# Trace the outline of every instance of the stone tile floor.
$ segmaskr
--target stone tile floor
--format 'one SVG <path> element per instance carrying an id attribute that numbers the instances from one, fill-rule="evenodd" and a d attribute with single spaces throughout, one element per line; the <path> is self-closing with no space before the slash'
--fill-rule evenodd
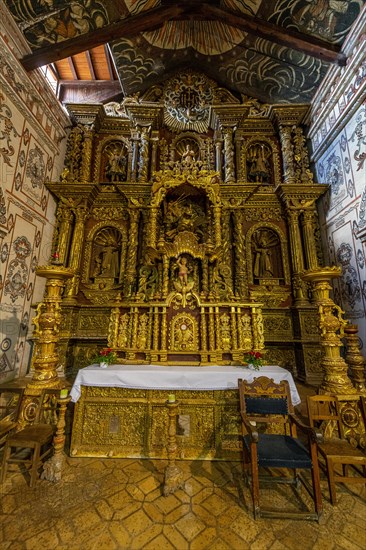
<path id="1" fill-rule="evenodd" d="M 54 484 L 40 479 L 32 490 L 21 473 L 10 474 L 1 490 L 1 514 L 0 550 L 42 549 L 93 550 L 142 549 L 147 550 L 190 549 L 230 550 L 297 549 L 366 549 L 366 492 L 364 486 L 354 485 L 350 486 L 338 485 L 339 504 L 335 507 L 330 506 L 326 481 L 322 479 L 324 494 L 324 512 L 319 524 L 312 521 L 269 519 L 253 520 L 249 491 L 243 481 L 240 462 L 182 461 L 177 462 L 184 472 L 184 488 L 169 496 L 162 496 L 162 486 L 166 461 L 161 460 L 75 458 L 67 458 L 62 481 Z M 269 489 L 265 496 L 278 505 L 284 495 L 282 487 L 280 491 Z M 292 493 L 287 493 L 286 499 L 293 500 Z M 306 504 L 312 503 L 306 493 L 307 499 Z"/>
<path id="2" fill-rule="evenodd" d="M 168 463 L 164 460 L 73 458 L 67 457 L 62 480 L 56 484 L 39 479 L 33 490 L 29 488 L 27 479 L 19 472 L 10 474 L 0 489 L 0 550 L 257 550 L 298 550 L 358 550 L 366 548 L 366 485 L 337 485 L 338 506 L 330 505 L 326 478 L 322 477 L 324 511 L 320 522 L 282 519 L 253 519 L 250 492 L 243 479 L 240 462 L 176 461 L 184 474 L 184 487 L 172 495 L 163 496 L 162 491 L 165 469 Z M 312 510 L 312 501 L 304 490 L 299 501 L 290 487 L 273 488 L 269 486 L 260 492 L 264 504 L 296 509 L 307 507 Z M 298 386 L 304 404 L 306 394 L 315 393 L 313 388 Z M 305 414 L 302 405 L 298 412 Z"/>

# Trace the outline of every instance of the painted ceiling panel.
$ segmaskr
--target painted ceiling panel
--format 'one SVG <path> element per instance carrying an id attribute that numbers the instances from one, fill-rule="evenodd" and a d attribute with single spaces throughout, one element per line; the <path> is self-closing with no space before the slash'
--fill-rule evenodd
<path id="1" fill-rule="evenodd" d="M 193 68 L 200 70 L 236 94 L 252 96 L 269 103 L 310 101 L 330 64 L 316 48 L 320 46 L 331 53 L 338 52 L 366 0 L 279 0 L 275 1 L 253 0 L 215 0 L 180 2 L 169 0 L 83 0 L 67 2 L 59 0 L 4 0 L 34 52 L 47 46 L 75 44 L 78 37 L 87 36 L 90 50 L 93 46 L 93 34 L 102 29 L 108 29 L 124 20 L 131 23 L 131 29 L 126 30 L 110 44 L 124 95 L 142 93 L 150 86 L 168 78 L 178 70 Z M 137 22 L 140 16 L 151 12 L 151 20 L 145 19 L 145 27 Z M 303 47 L 304 40 L 308 42 L 308 47 Z"/>

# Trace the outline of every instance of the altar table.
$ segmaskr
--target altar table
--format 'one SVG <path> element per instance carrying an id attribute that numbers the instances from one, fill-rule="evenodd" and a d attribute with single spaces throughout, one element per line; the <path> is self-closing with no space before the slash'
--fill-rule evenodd
<path id="1" fill-rule="evenodd" d="M 241 458 L 241 425 L 238 390 L 238 378 L 250 381 L 259 376 L 267 376 L 276 382 L 287 380 L 290 386 L 293 405 L 301 403 L 291 372 L 277 366 L 264 366 L 258 371 L 238 366 L 168 366 L 146 365 L 109 365 L 105 370 L 96 365 L 92 365 L 79 371 L 71 391 L 71 397 L 75 404 L 75 410 L 70 451 L 72 456 L 90 456 L 130 458 L 166 458 L 168 415 L 166 403 L 169 394 L 174 393 L 179 404 L 177 419 L 177 458 L 183 459 L 236 460 Z"/>
<path id="2" fill-rule="evenodd" d="M 283 380 L 288 380 L 290 388 L 293 406 L 300 404 L 300 398 L 292 376 L 290 372 L 278 366 L 264 366 L 258 371 L 239 366 L 182 366 L 134 365 L 110 365 L 103 370 L 97 365 L 91 365 L 79 371 L 70 394 L 73 402 L 77 401 L 81 394 L 81 386 L 116 387 L 142 389 L 173 390 L 214 390 L 237 389 L 239 377 L 250 382 L 258 376 L 265 376 L 272 379 L 277 383 Z"/>

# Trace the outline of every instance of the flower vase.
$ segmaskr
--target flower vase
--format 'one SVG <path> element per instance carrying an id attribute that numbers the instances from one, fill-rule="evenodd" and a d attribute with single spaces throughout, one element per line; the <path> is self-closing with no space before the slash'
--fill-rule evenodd
<path id="1" fill-rule="evenodd" d="M 252 363 L 248 363 L 247 368 L 251 370 L 256 370 L 253 364 Z"/>
<path id="2" fill-rule="evenodd" d="M 108 363 L 106 362 L 100 362 L 100 368 L 106 368 L 108 367 Z"/>

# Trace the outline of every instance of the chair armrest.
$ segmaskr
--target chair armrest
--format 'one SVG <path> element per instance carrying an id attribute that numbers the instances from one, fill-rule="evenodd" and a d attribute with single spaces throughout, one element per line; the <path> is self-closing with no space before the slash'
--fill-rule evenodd
<path id="1" fill-rule="evenodd" d="M 241 415 L 242 422 L 247 430 L 248 434 L 253 442 L 258 442 L 258 437 L 259 437 L 257 429 L 257 427 L 252 424 L 250 420 L 244 416 L 242 412 Z"/>
<path id="2" fill-rule="evenodd" d="M 289 417 L 293 423 L 314 442 L 319 443 L 323 442 L 324 437 L 321 431 L 315 428 L 313 428 L 302 421 L 296 414 L 291 413 L 290 412 Z"/>

